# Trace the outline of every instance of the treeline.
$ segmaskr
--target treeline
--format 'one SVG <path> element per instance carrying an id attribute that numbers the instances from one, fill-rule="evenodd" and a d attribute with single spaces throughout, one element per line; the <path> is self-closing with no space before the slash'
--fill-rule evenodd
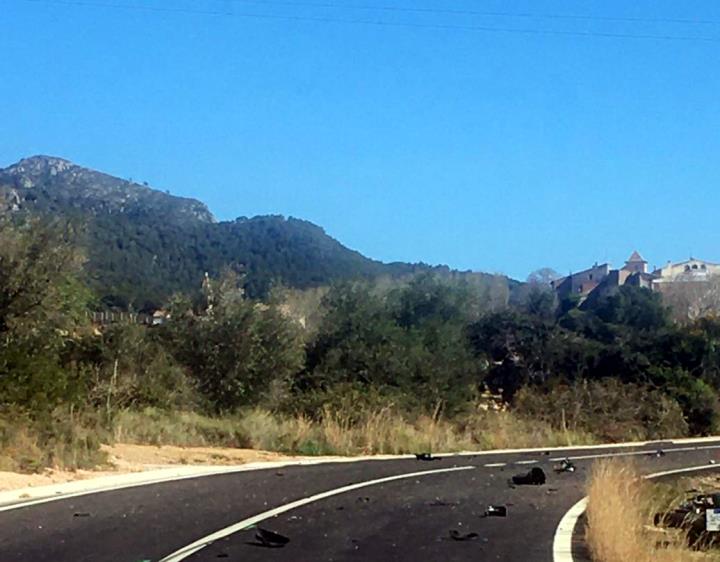
<path id="1" fill-rule="evenodd" d="M 304 312 L 294 308 L 291 290 L 275 289 L 264 302 L 247 297 L 242 277 L 230 270 L 213 279 L 202 294 L 174 296 L 167 304 L 170 319 L 161 326 L 118 324 L 98 330 L 84 312 L 97 304 L 93 295 L 81 282 L 84 264 L 69 228 L 33 222 L 20 226 L 0 225 L 0 445 L 11 443 L 18 421 L 35 429 L 36 447 L 49 453 L 39 463 L 53 463 L 59 449 L 95 451 L 99 440 L 111 438 L 112 425 L 121 413 L 149 408 L 167 412 L 188 411 L 210 416 L 228 416 L 257 405 L 283 416 L 298 416 L 310 423 L 343 412 L 347 429 L 365 412 L 393 409 L 409 420 L 418 415 L 453 421 L 458 431 L 465 431 L 469 414 L 482 410 L 512 411 L 525 420 L 568 432 L 583 432 L 604 439 L 651 438 L 715 432 L 719 423 L 720 355 L 720 321 L 706 317 L 683 327 L 672 322 L 659 294 L 626 286 L 579 309 L 570 303 L 557 303 L 553 293 L 538 285 L 528 291 L 522 303 L 509 307 L 485 282 L 422 274 L 402 283 L 343 282 L 315 294 L 318 303 L 311 323 Z"/>

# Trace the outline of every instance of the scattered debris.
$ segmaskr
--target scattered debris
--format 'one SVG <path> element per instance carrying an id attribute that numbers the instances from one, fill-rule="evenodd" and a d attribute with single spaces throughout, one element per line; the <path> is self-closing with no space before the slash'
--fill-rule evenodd
<path id="1" fill-rule="evenodd" d="M 717 528 L 711 528 L 709 514 L 720 513 L 720 493 L 699 494 L 690 499 L 685 501 L 673 510 L 663 513 L 655 513 L 653 523 L 658 526 L 683 529 L 687 536 L 688 543 L 693 546 L 707 546 L 718 543 Z"/>
<path id="2" fill-rule="evenodd" d="M 417 453 L 415 454 L 416 460 L 423 461 L 430 461 L 441 460 L 441 458 L 439 457 L 434 456 L 430 453 L 424 452 L 426 453 Z"/>
<path id="3" fill-rule="evenodd" d="M 546 481 L 546 476 L 544 471 L 538 467 L 534 467 L 527 473 L 513 476 L 511 480 L 511 484 L 516 485 L 543 485 Z"/>
<path id="4" fill-rule="evenodd" d="M 489 505 L 485 511 L 482 517 L 507 517 L 507 507 L 504 505 Z"/>
<path id="5" fill-rule="evenodd" d="M 364 497 L 359 497 L 357 498 L 357 502 L 362 503 L 368 503 L 370 502 L 370 498 L 366 496 Z"/>
<path id="6" fill-rule="evenodd" d="M 439 500 L 441 499 L 437 498 L 434 500 L 430 501 L 425 504 L 432 507 L 442 507 L 455 506 L 459 505 L 459 502 L 449 501 Z"/>
<path id="7" fill-rule="evenodd" d="M 658 458 L 666 456 L 666 454 L 664 450 L 660 449 L 657 449 L 652 455 Z"/>
<path id="8" fill-rule="evenodd" d="M 263 546 L 274 548 L 283 547 L 290 542 L 290 539 L 276 532 L 258 527 L 255 536 L 258 542 Z"/>
<path id="9" fill-rule="evenodd" d="M 468 541 L 475 540 L 479 538 L 478 534 L 474 532 L 462 533 L 455 529 L 451 529 L 449 532 L 450 538 L 457 541 Z"/>
<path id="10" fill-rule="evenodd" d="M 554 471 L 557 473 L 569 472 L 573 472 L 576 470 L 576 466 L 568 459 L 570 458 L 566 458 L 561 461 L 562 462 L 554 467 Z"/>

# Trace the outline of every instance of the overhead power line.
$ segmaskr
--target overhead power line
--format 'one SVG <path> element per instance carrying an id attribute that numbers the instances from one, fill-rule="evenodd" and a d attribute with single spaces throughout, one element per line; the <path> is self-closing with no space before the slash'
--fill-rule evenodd
<path id="1" fill-rule="evenodd" d="M 280 0 L 225 0 L 240 4 L 305 8 L 317 8 L 339 10 L 355 10 L 421 14 L 454 15 L 490 17 L 535 19 L 572 20 L 608 22 L 689 24 L 716 25 L 720 24 L 720 20 L 687 18 L 658 18 L 623 16 L 614 16 L 520 12 L 483 11 L 464 9 L 421 7 L 409 7 L 382 5 L 351 5 L 326 2 L 313 2 L 301 1 L 297 2 Z"/>
<path id="2" fill-rule="evenodd" d="M 252 19 L 324 23 L 362 25 L 386 27 L 497 33 L 533 35 L 546 35 L 576 37 L 596 37 L 618 39 L 635 39 L 675 41 L 720 42 L 720 37 L 688 35 L 591 31 L 557 30 L 538 28 L 522 28 L 474 25 L 388 21 L 377 19 L 281 14 L 253 13 L 221 10 L 205 10 L 177 7 L 169 7 L 119 3 L 93 0 L 23 0 L 29 3 L 40 3 L 61 6 L 104 8 L 162 13 L 170 13 L 243 18 Z"/>

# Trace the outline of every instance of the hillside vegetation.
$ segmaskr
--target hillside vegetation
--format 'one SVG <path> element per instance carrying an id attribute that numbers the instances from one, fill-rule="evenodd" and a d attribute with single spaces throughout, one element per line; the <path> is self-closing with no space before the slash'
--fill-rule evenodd
<path id="1" fill-rule="evenodd" d="M 93 301 L 72 227 L 33 221 L 0 223 L 0 465 L 29 471 L 53 464 L 73 467 L 100 463 L 99 443 L 115 439 L 162 444 L 253 446 L 305 453 L 403 452 L 591 442 L 701 435 L 718 430 L 720 374 L 720 321 L 709 317 L 685 325 L 673 324 L 658 294 L 626 286 L 580 311 L 540 286 L 530 289 L 523 302 L 511 307 L 484 283 L 425 272 L 405 281 L 340 281 L 321 291 L 273 290 L 264 302 L 247 296 L 243 278 L 230 268 L 210 280 L 201 296 L 177 293 L 166 302 L 171 317 L 161 326 L 120 323 L 97 329 L 86 314 Z"/>
<path id="2" fill-rule="evenodd" d="M 423 264 L 381 263 L 347 248 L 326 234 L 323 229 L 307 221 L 279 216 L 242 217 L 232 221 L 218 223 L 204 204 L 196 200 L 178 197 L 133 182 L 81 167 L 60 158 L 36 156 L 0 170 L 0 209 L 18 221 L 39 217 L 69 220 L 77 234 L 75 241 L 83 248 L 87 261 L 82 278 L 98 297 L 97 308 L 149 310 L 161 307 L 175 292 L 198 293 L 205 273 L 217 276 L 227 267 L 243 274 L 244 289 L 250 297 L 264 298 L 275 284 L 304 288 L 326 285 L 334 281 L 356 279 L 398 278 L 425 271 L 451 276 L 456 275 L 446 267 L 433 267 Z M 470 276 L 507 292 L 512 284 L 504 276 L 466 273 Z"/>

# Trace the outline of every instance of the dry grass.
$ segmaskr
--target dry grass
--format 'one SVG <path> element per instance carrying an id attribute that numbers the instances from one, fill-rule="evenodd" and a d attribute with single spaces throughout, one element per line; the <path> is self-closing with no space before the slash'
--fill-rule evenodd
<path id="1" fill-rule="evenodd" d="M 587 542 L 595 562 L 680 562 L 696 560 L 719 560 L 712 554 L 691 551 L 685 545 L 684 537 L 678 533 L 664 533 L 652 528 L 652 515 L 659 506 L 651 483 L 641 479 L 632 463 L 624 460 L 612 459 L 595 462 L 588 484 L 588 502 L 587 517 L 588 521 Z M 659 548 L 658 543 L 666 545 Z"/>
<path id="2" fill-rule="evenodd" d="M 7 414 L 0 417 L 0 470 L 28 473 L 38 472 L 48 467 L 73 470 L 80 468 L 94 468 L 105 464 L 106 458 L 100 447 L 104 432 L 94 419 L 75 415 L 72 410 L 58 409 L 46 419 L 34 420 L 19 413 Z"/>
<path id="3" fill-rule="evenodd" d="M 148 408 L 141 410 L 122 410 L 114 413 L 109 431 L 100 413 L 87 412 L 80 416 L 61 410 L 43 422 L 29 422 L 27 418 L 0 417 L 0 470 L 37 472 L 45 468 L 67 469 L 90 468 L 103 464 L 106 458 L 99 445 L 110 442 L 188 447 L 222 447 L 243 448 L 303 455 L 347 455 L 398 454 L 418 452 L 446 453 L 467 450 L 485 450 L 498 448 L 589 444 L 595 441 L 591 434 L 557 430 L 544 422 L 529 421 L 510 412 L 478 409 L 474 412 L 452 420 L 425 415 L 410 417 L 390 407 L 376 408 L 366 407 L 351 411 L 326 409 L 317 420 L 302 416 L 281 415 L 262 408 L 250 409 L 231 416 L 211 417 L 196 413 Z"/>
<path id="4" fill-rule="evenodd" d="M 197 446 L 212 445 L 242 447 L 307 455 L 399 454 L 422 451 L 440 452 L 517 447 L 590 444 L 595 440 L 588 434 L 554 430 L 548 425 L 521 419 L 506 411 L 480 411 L 453 421 L 425 416 L 410 419 L 390 408 L 370 409 L 366 411 L 348 413 L 326 410 L 318 421 L 302 416 L 283 416 L 258 407 L 233 416 L 212 418 L 189 412 L 169 412 L 152 409 L 120 412 L 115 420 L 114 439 L 119 442 L 162 445 Z"/>

